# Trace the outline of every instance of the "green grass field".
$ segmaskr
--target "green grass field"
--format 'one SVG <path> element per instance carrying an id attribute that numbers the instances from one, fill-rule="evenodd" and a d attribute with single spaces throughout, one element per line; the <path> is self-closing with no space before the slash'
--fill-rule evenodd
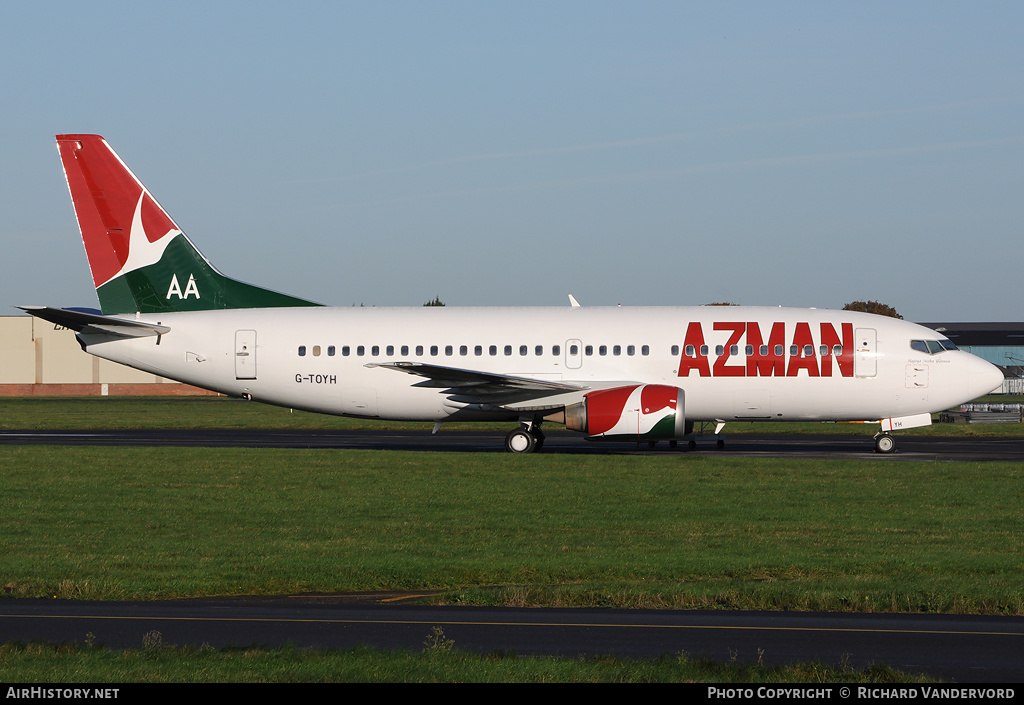
<path id="1" fill-rule="evenodd" d="M 440 590 L 446 602 L 528 605 L 577 605 L 1024 613 L 1021 543 L 1024 527 L 1021 465 L 949 463 L 754 459 L 679 455 L 645 456 L 472 454 L 322 450 L 9 446 L 0 449 L 2 584 L 8 595 L 111 599 L 377 590 Z"/>
<path id="2" fill-rule="evenodd" d="M 7 596 L 114 599 L 377 590 L 440 591 L 437 601 L 464 604 L 889 611 L 1024 614 L 1024 494 L 1021 464 L 755 459 L 700 455 L 530 455 L 339 450 L 0 446 L 0 581 Z M 361 423 L 224 400 L 86 400 L 2 400 L 0 408 L 5 428 L 63 428 L 204 426 L 278 428 Z"/>

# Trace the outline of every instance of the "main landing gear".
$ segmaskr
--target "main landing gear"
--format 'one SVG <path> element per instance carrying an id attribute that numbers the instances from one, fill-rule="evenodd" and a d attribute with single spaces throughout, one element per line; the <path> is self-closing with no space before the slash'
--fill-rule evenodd
<path id="1" fill-rule="evenodd" d="M 542 449 L 544 442 L 544 435 L 540 428 L 540 424 L 529 422 L 524 422 L 520 428 L 515 429 L 507 434 L 505 442 L 506 449 L 510 452 L 517 453 L 529 453 L 538 451 Z"/>

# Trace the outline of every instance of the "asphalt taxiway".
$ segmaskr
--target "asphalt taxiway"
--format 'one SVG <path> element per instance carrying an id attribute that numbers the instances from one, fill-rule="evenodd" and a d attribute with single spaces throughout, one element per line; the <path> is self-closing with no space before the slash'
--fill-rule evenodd
<path id="1" fill-rule="evenodd" d="M 570 657 L 611 654 L 634 658 L 686 655 L 742 663 L 774 664 L 812 662 L 861 668 L 879 662 L 906 672 L 959 682 L 1024 682 L 1024 618 L 941 615 L 586 609 L 527 609 L 406 605 L 415 595 L 308 595 L 271 599 L 187 600 L 168 602 L 106 602 L 0 599 L 0 641 L 90 642 L 110 648 L 143 648 L 144 644 L 275 647 L 285 644 L 322 649 L 346 649 L 365 644 L 380 649 L 423 650 L 437 627 L 459 650 Z"/>
<path id="2" fill-rule="evenodd" d="M 0 445 L 66 445 L 304 448 L 362 449 L 452 452 L 504 452 L 504 433 L 491 431 L 443 430 L 436 434 L 421 430 L 335 431 L 312 430 L 150 429 L 122 430 L 0 430 Z M 764 434 L 744 433 L 726 434 L 724 448 L 718 449 L 714 440 L 697 438 L 697 450 L 671 449 L 665 441 L 652 448 L 645 444 L 589 442 L 580 434 L 554 431 L 547 434 L 543 453 L 643 453 L 704 454 L 719 453 L 736 456 L 806 458 L 1024 462 L 1024 439 L 1017 437 L 974 437 L 898 436 L 896 453 L 876 454 L 871 434 L 855 435 L 829 434 Z"/>

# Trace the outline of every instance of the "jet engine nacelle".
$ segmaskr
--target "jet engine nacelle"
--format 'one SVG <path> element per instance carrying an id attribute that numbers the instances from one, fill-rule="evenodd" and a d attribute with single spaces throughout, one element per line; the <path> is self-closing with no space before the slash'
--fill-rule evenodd
<path id="1" fill-rule="evenodd" d="M 684 391 L 678 387 L 654 384 L 645 384 L 619 387 L 591 392 L 585 395 L 582 402 L 565 407 L 565 424 L 567 428 L 585 433 L 589 439 L 628 440 L 650 440 L 682 438 L 685 434 Z"/>

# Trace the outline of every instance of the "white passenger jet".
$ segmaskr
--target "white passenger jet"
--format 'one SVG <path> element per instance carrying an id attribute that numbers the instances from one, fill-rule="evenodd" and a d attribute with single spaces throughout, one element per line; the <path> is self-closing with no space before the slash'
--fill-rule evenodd
<path id="1" fill-rule="evenodd" d="M 875 450 L 889 453 L 896 447 L 890 431 L 931 424 L 931 414 L 988 393 L 1003 382 L 999 368 L 965 352 L 931 329 L 897 319 L 846 311 L 760 307 L 584 307 L 574 300 L 566 307 L 421 307 L 399 308 L 327 307 L 227 278 L 207 261 L 100 135 L 58 135 L 57 143 L 102 311 L 25 306 L 27 313 L 74 330 L 84 351 L 118 363 L 217 392 L 291 408 L 352 417 L 428 421 L 483 420 L 519 423 L 505 438 L 509 452 L 531 452 L 543 447 L 542 423 L 562 423 L 592 440 L 693 442 L 694 422 L 716 425 L 716 436 L 726 421 L 868 421 L 882 424 Z"/>

